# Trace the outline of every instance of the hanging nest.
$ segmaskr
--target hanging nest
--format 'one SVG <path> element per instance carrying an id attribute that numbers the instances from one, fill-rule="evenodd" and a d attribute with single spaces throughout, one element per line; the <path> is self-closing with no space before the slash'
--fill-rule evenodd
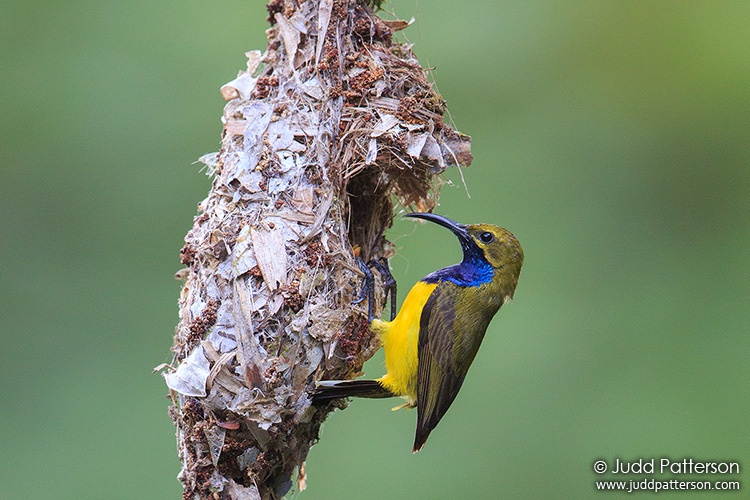
<path id="1" fill-rule="evenodd" d="M 221 152 L 202 157 L 214 181 L 181 251 L 185 282 L 180 299 L 180 319 L 173 346 L 174 358 L 165 375 L 174 405 L 170 411 L 176 427 L 186 498 L 278 498 L 292 487 L 291 477 L 296 468 L 299 489 L 304 489 L 304 461 L 327 411 L 311 406 L 309 392 L 317 379 L 353 378 L 379 346 L 369 327 L 365 308 L 351 306 L 363 279 L 355 259 L 368 260 L 392 255 L 392 247 L 383 235 L 392 222 L 394 202 L 413 210 L 430 211 L 436 203 L 440 174 L 449 166 L 470 164 L 470 139 L 442 123 L 446 104 L 430 84 L 407 43 L 393 43 L 392 34 L 409 23 L 379 19 L 366 4 L 346 0 L 303 2 L 273 0 L 268 6 L 270 27 L 267 52 L 249 51 L 247 70 L 221 89 L 226 101 Z M 382 308 L 385 298 L 380 281 L 376 283 L 377 311 Z"/>

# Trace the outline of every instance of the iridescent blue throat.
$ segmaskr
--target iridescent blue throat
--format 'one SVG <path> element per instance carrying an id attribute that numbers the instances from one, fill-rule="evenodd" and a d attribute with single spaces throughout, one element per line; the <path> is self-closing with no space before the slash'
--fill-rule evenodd
<path id="1" fill-rule="evenodd" d="M 441 269 L 430 274 L 421 280 L 427 283 L 437 283 L 440 281 L 449 281 L 459 286 L 466 287 L 472 287 L 491 282 L 494 275 L 494 271 L 491 265 L 484 258 L 475 255 L 467 256 L 465 254 L 464 259 L 461 263 Z"/>

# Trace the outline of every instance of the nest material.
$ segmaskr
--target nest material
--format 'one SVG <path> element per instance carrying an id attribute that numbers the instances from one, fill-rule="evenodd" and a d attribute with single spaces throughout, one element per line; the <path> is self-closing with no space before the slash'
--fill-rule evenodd
<path id="1" fill-rule="evenodd" d="M 174 404 L 170 411 L 176 425 L 186 498 L 278 498 L 290 488 L 293 471 L 298 469 L 298 487 L 304 488 L 304 460 L 329 409 L 311 407 L 308 392 L 316 379 L 354 377 L 379 345 L 369 330 L 365 311 L 350 305 L 362 280 L 354 256 L 367 260 L 390 255 L 391 249 L 383 233 L 391 225 L 394 199 L 403 206 L 427 212 L 435 205 L 440 174 L 449 166 L 470 164 L 470 140 L 441 122 L 446 105 L 430 84 L 407 43 L 394 44 L 391 34 L 408 23 L 381 20 L 365 4 L 343 0 L 301 2 L 274 0 L 270 3 L 267 52 L 248 52 L 248 68 L 221 89 L 227 103 L 221 152 L 202 158 L 213 176 L 212 188 L 186 238 L 180 259 L 188 268 L 180 300 L 180 319 L 174 343 L 175 360 L 166 378 Z M 385 296 L 377 283 L 378 307 Z"/>

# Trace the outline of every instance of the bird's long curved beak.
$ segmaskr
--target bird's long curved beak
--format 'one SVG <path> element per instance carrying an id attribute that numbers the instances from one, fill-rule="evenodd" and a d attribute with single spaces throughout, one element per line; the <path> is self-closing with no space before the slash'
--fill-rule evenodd
<path id="1" fill-rule="evenodd" d="M 443 216 L 431 213 L 417 212 L 406 214 L 406 217 L 417 218 L 433 222 L 450 230 L 454 233 L 459 240 L 463 248 L 465 249 L 474 245 L 474 243 L 468 231 L 466 226 Z"/>

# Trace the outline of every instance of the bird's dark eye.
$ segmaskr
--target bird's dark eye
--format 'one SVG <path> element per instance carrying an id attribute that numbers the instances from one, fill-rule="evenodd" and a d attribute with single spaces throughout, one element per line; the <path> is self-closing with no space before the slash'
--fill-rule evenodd
<path id="1" fill-rule="evenodd" d="M 484 232 L 479 235 L 481 241 L 485 243 L 490 243 L 495 239 L 494 235 L 490 232 Z"/>

